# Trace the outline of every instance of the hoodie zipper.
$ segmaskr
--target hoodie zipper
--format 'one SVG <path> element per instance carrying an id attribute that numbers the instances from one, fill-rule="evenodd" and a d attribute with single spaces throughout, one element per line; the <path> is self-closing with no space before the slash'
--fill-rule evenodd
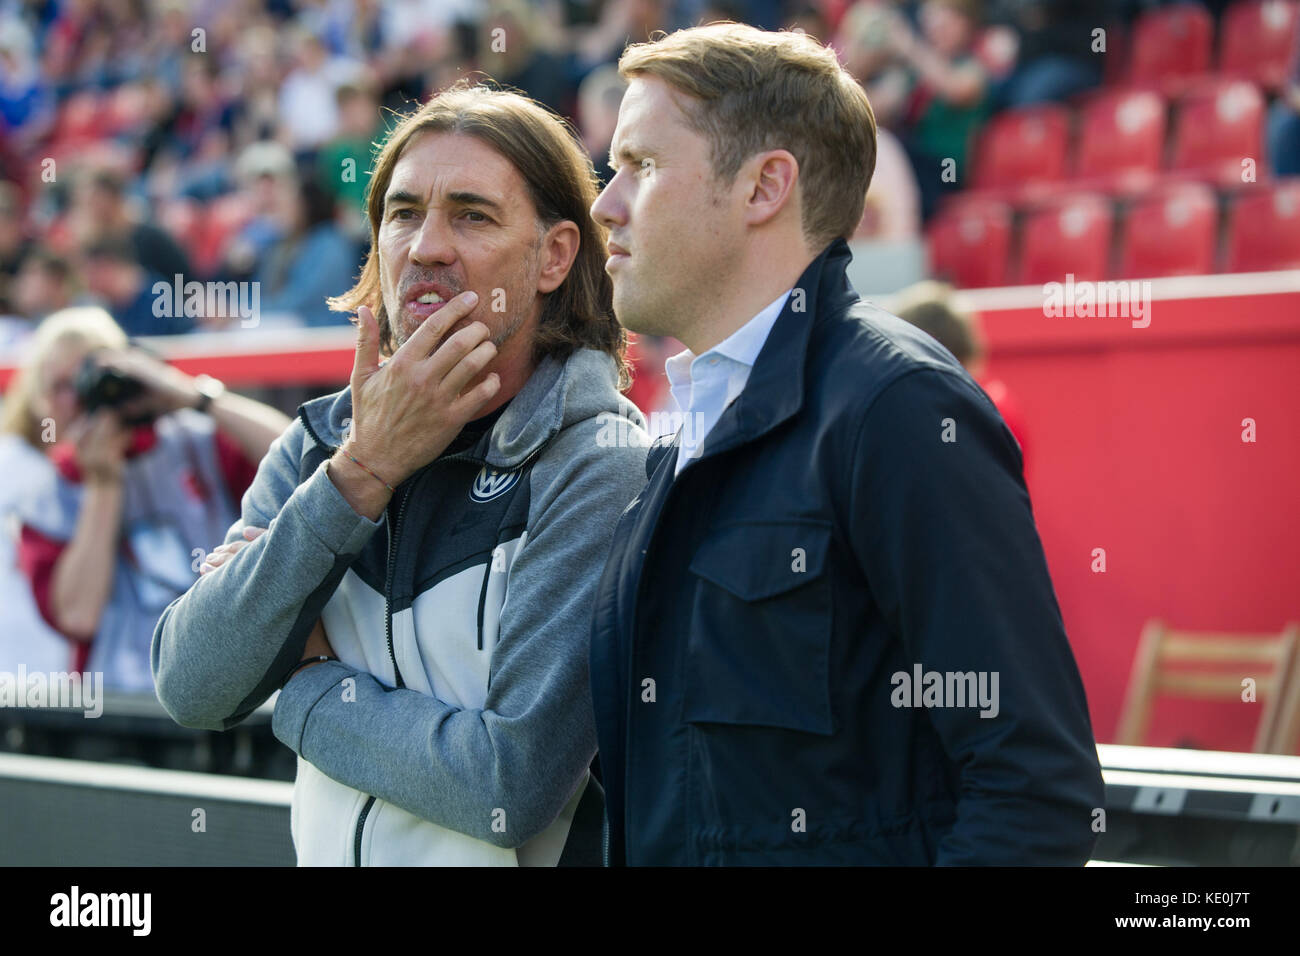
<path id="1" fill-rule="evenodd" d="M 602 823 L 602 863 L 605 868 L 610 868 L 609 845 L 609 829 L 608 814 L 604 813 Z"/>
<path id="2" fill-rule="evenodd" d="M 406 687 L 396 659 L 392 630 L 391 595 L 395 564 L 395 552 L 401 520 L 410 496 L 408 486 L 402 490 L 396 518 L 389 526 L 389 544 L 385 585 L 386 625 L 386 642 L 389 655 L 394 671 L 396 687 Z M 370 794 L 357 820 L 354 837 L 354 866 L 361 867 L 362 845 L 365 823 L 376 801 L 376 797 Z"/>
<path id="3" fill-rule="evenodd" d="M 396 660 L 392 628 L 391 594 L 395 567 L 396 551 L 401 521 L 410 496 L 410 483 L 403 491 L 396 519 L 389 527 L 389 543 L 385 587 L 386 621 L 386 644 L 393 667 L 396 687 L 406 687 Z M 358 818 L 354 836 L 354 866 L 361 867 L 362 840 L 366 821 L 377 799 L 370 794 Z M 486 460 L 467 453 L 458 453 L 449 456 L 437 458 L 420 469 L 412 478 L 416 477 L 437 464 L 466 461 L 486 465 Z M 548 435 L 547 439 L 518 465 L 515 470 L 521 470 L 528 466 L 549 444 L 554 435 Z M 331 450 L 331 454 L 337 451 L 337 447 L 319 440 L 303 412 L 301 417 L 310 434 L 322 445 Z M 480 608 L 480 630 L 479 641 L 481 650 L 481 621 L 482 609 Z M 489 556 L 489 572 L 493 560 Z"/>
<path id="4" fill-rule="evenodd" d="M 362 841 L 365 822 L 376 800 L 375 796 L 369 796 L 359 816 L 355 832 L 354 847 L 354 864 L 357 868 L 362 865 L 361 857 L 362 853 Z"/>
<path id="5" fill-rule="evenodd" d="M 395 570 L 396 550 L 401 521 L 410 496 L 409 486 L 401 492 L 402 496 L 398 506 L 396 520 L 389 526 L 389 551 L 387 563 L 385 589 L 386 619 L 386 639 L 387 647 L 394 671 L 396 687 L 403 688 L 405 684 L 396 659 L 392 629 L 391 593 Z"/>

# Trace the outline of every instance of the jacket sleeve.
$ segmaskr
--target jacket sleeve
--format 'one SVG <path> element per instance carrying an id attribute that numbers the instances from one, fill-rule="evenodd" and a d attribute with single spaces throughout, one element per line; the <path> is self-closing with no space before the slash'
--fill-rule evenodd
<path id="1" fill-rule="evenodd" d="M 271 446 L 241 504 L 241 517 L 226 534 L 226 543 L 241 539 L 244 526 L 257 526 L 269 529 L 215 571 L 203 576 L 164 610 L 154 630 L 151 662 L 158 698 L 170 715 L 183 726 L 221 730 L 237 724 L 275 692 L 281 680 L 300 659 L 310 631 L 347 568 L 380 524 L 357 514 L 333 484 L 323 462 L 305 481 L 298 485 L 298 461 L 307 434 L 297 418 Z"/>
<path id="2" fill-rule="evenodd" d="M 511 564 L 483 709 L 456 707 L 415 690 L 383 688 L 372 676 L 333 662 L 309 667 L 293 677 L 277 700 L 273 723 L 274 734 L 285 744 L 332 779 L 401 807 L 420 818 L 502 847 L 520 847 L 551 824 L 578 787 L 597 749 L 588 678 L 589 625 L 594 595 L 618 518 L 644 484 L 645 437 L 641 447 L 598 447 L 595 428 L 576 426 L 561 434 L 533 468 L 527 536 Z M 494 811 L 504 811 L 505 832 L 493 828 Z"/>
<path id="3" fill-rule="evenodd" d="M 924 368 L 906 374 L 884 388 L 861 419 L 852 466 L 851 510 L 852 546 L 891 631 L 900 637 L 909 670 L 919 663 L 925 672 L 988 672 L 994 708 L 934 707 L 925 710 L 957 772 L 960 788 L 955 822 L 938 847 L 938 864 L 1083 864 L 1095 844 L 1094 809 L 1104 807 L 1104 791 L 1084 691 L 1064 627 L 1023 480 L 1019 449 L 991 403 L 972 381 L 954 371 Z"/>

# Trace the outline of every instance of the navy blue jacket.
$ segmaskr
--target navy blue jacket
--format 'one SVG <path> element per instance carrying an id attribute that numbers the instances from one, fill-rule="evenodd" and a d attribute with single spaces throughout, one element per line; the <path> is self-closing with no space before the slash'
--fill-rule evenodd
<path id="1" fill-rule="evenodd" d="M 770 334 L 744 389 L 707 437 L 701 454 L 674 479 L 677 442 L 658 442 L 648 458 L 649 483 L 621 518 L 594 607 L 591 680 L 607 813 L 607 861 L 610 865 L 855 864 L 1083 864 L 1095 844 L 1094 810 L 1103 806 L 1103 784 L 1084 694 L 1033 520 L 1018 445 L 988 398 L 946 350 L 917 329 L 860 300 L 846 279 L 848 244 L 837 239 L 807 267 Z"/>

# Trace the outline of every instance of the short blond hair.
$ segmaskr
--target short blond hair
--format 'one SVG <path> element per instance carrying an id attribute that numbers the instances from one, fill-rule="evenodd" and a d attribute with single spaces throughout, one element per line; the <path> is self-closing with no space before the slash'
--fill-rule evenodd
<path id="1" fill-rule="evenodd" d="M 769 32 L 737 23 L 719 23 L 683 30 L 628 47 L 619 61 L 619 74 L 629 79 L 643 73 L 657 77 L 692 99 L 684 105 L 690 125 L 710 141 L 714 178 L 730 185 L 743 163 L 761 151 L 786 148 L 798 161 L 803 235 L 812 248 L 820 249 L 836 238 L 850 238 L 860 221 L 876 158 L 876 121 L 865 91 L 841 65 L 833 51 L 801 32 Z"/>

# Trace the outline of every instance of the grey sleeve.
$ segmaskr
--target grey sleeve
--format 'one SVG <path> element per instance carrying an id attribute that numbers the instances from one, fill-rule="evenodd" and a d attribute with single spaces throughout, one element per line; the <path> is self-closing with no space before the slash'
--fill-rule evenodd
<path id="1" fill-rule="evenodd" d="M 241 504 L 241 517 L 227 533 L 226 542 L 241 539 L 244 526 L 269 528 L 217 570 L 199 578 L 190 589 L 165 609 L 154 630 L 150 659 L 158 697 L 169 714 L 183 726 L 221 730 L 239 723 L 277 689 L 280 680 L 300 658 L 310 631 L 347 568 L 382 522 L 373 522 L 355 512 L 329 478 L 324 463 L 301 484 L 297 482 L 299 457 L 307 437 L 302 423 L 296 418 L 269 450 Z"/>
<path id="2" fill-rule="evenodd" d="M 565 431 L 534 467 L 527 536 L 511 567 L 484 708 L 463 710 L 411 689 L 386 689 L 371 676 L 331 661 L 295 674 L 278 698 L 272 727 L 280 740 L 331 778 L 394 804 L 426 820 L 502 847 L 518 847 L 542 831 L 555 819 L 582 779 L 597 749 L 587 672 L 591 608 L 617 520 L 645 483 L 645 434 L 634 427 L 643 447 L 599 447 L 594 422 Z M 505 832 L 497 832 L 492 826 L 496 809 L 505 811 Z M 345 700 L 340 684 L 349 677 L 355 680 Z"/>

